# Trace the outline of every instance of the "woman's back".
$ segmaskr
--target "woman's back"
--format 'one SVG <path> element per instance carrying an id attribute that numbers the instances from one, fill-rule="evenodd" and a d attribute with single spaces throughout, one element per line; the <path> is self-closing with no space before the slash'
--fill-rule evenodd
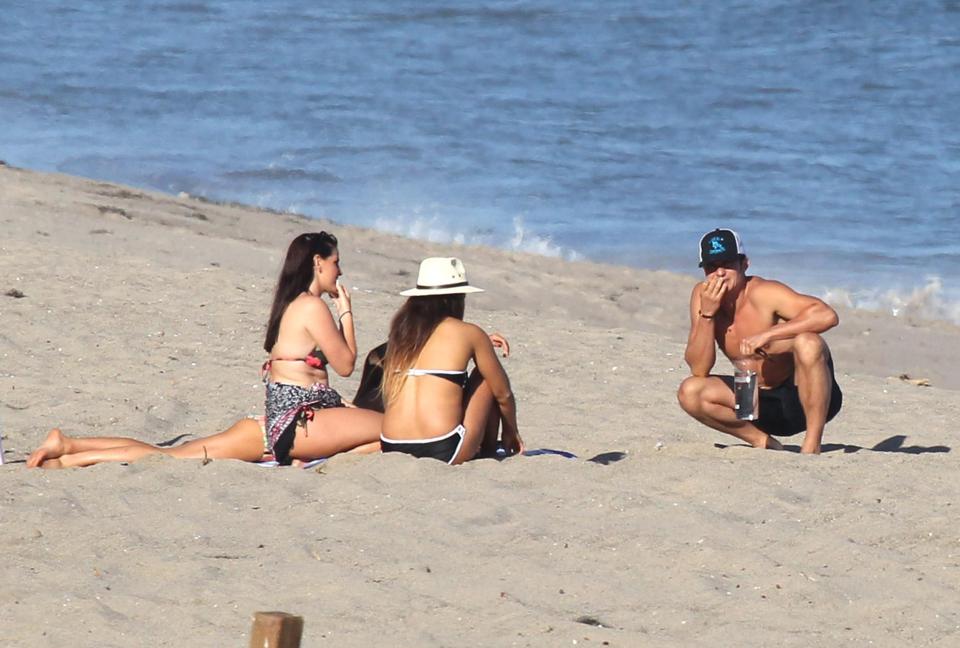
<path id="1" fill-rule="evenodd" d="M 469 284 L 462 262 L 454 257 L 432 257 L 421 261 L 416 287 L 400 293 L 409 298 L 398 310 L 391 323 L 384 369 L 383 393 L 386 404 L 381 441 L 382 451 L 436 459 L 455 465 L 474 458 L 482 448 L 490 451 L 496 446 L 499 429 L 503 424 L 505 446 L 514 452 L 523 449 L 516 425 L 515 403 L 506 374 L 496 356 L 494 343 L 507 349 L 506 340 L 498 334 L 489 337 L 480 327 L 463 321 L 466 294 L 483 291 Z M 466 369 L 471 359 L 476 366 L 468 377 Z"/>
<path id="2" fill-rule="evenodd" d="M 296 384 L 305 386 L 317 383 L 328 384 L 326 358 L 308 327 L 308 322 L 318 319 L 322 314 L 317 311 L 318 307 L 326 309 L 320 298 L 304 293 L 289 304 L 281 319 L 276 342 L 273 347 L 270 358 L 270 379 L 274 382 Z"/>
<path id="3" fill-rule="evenodd" d="M 349 376 L 354 369 L 356 354 L 352 326 L 348 331 L 352 340 L 348 343 L 322 298 L 307 291 L 295 298 L 285 309 L 279 322 L 276 339 L 271 350 L 269 364 L 271 381 L 306 386 L 316 384 L 328 384 L 328 372 L 330 368 L 343 376 Z M 349 297 L 342 287 L 337 295 L 338 309 L 344 314 L 351 314 Z"/>
<path id="4" fill-rule="evenodd" d="M 473 346 L 470 333 L 477 327 L 449 316 L 434 329 L 413 365 L 406 373 L 405 379 L 399 392 L 387 403 L 383 426 L 383 436 L 393 439 L 423 439 L 435 437 L 449 432 L 462 422 L 464 388 L 467 365 L 473 354 Z"/>

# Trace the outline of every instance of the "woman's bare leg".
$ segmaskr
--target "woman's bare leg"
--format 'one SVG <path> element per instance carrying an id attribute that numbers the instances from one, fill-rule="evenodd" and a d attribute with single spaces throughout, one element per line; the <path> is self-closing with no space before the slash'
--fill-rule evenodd
<path id="1" fill-rule="evenodd" d="M 36 467 L 49 459 L 55 459 L 65 454 L 71 454 L 93 450 L 131 446 L 139 446 L 155 448 L 149 444 L 128 437 L 70 437 L 62 432 L 59 428 L 54 428 L 48 434 L 44 441 L 28 458 L 26 467 Z"/>
<path id="2" fill-rule="evenodd" d="M 351 454 L 369 454 L 381 452 L 381 444 L 378 438 L 378 440 L 357 446 L 347 452 Z"/>
<path id="3" fill-rule="evenodd" d="M 364 452 L 376 452 L 379 448 L 379 440 L 381 432 L 383 415 L 372 410 L 345 407 L 316 410 L 312 420 L 307 421 L 307 428 L 298 427 L 290 455 L 294 459 L 306 461 L 321 458 L 329 457 L 335 454 L 349 451 Z"/>
<path id="4" fill-rule="evenodd" d="M 84 451 L 62 455 L 58 458 L 45 459 L 39 466 L 47 469 L 56 468 L 82 467 L 105 462 L 131 462 L 148 455 L 162 453 L 162 449 L 151 446 L 130 445 L 117 447 Z"/>
<path id="5" fill-rule="evenodd" d="M 491 452 L 495 450 L 499 434 L 500 420 L 498 407 L 491 390 L 478 371 L 474 370 L 469 379 L 464 399 L 465 403 L 463 425 L 466 430 L 465 438 L 457 455 L 451 463 L 457 465 L 474 458 L 480 451 Z"/>
<path id="6" fill-rule="evenodd" d="M 193 440 L 171 448 L 158 448 L 163 453 L 177 458 L 194 459 L 208 458 L 213 459 L 234 459 L 253 462 L 260 461 L 265 452 L 263 429 L 257 419 L 243 418 L 224 431 L 207 437 Z"/>
<path id="7" fill-rule="evenodd" d="M 247 418 L 237 422 L 226 431 L 170 448 L 160 448 L 137 440 L 120 438 L 114 440 L 129 441 L 128 445 L 87 449 L 62 454 L 58 457 L 49 457 L 38 464 L 42 467 L 51 468 L 87 466 L 103 462 L 131 462 L 152 454 L 163 454 L 177 458 L 192 459 L 237 459 L 247 461 L 259 461 L 264 453 L 263 433 L 257 420 Z M 79 442 L 88 440 L 67 438 L 66 446 L 71 449 L 83 446 Z M 95 446 L 98 438 L 93 438 Z"/>

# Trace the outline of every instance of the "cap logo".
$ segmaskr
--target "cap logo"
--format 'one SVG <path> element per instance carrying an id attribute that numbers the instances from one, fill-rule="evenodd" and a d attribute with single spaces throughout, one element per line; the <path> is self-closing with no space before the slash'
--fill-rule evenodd
<path id="1" fill-rule="evenodd" d="M 724 253 L 726 249 L 723 244 L 721 236 L 713 236 L 709 242 L 711 247 L 710 254 L 713 255 Z"/>

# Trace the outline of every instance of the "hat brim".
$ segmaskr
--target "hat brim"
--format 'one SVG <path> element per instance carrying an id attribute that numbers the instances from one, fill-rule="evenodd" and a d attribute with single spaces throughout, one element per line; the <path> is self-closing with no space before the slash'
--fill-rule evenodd
<path id="1" fill-rule="evenodd" d="M 709 258 L 702 260 L 698 265 L 698 267 L 703 268 L 706 264 L 729 261 L 738 259 L 744 253 L 736 252 L 731 253 L 726 253 L 712 256 Z"/>
<path id="2" fill-rule="evenodd" d="M 424 296 L 437 295 L 462 294 L 484 292 L 483 289 L 467 285 L 469 286 L 458 286 L 446 288 L 415 288 L 406 290 L 399 293 L 402 296 Z"/>

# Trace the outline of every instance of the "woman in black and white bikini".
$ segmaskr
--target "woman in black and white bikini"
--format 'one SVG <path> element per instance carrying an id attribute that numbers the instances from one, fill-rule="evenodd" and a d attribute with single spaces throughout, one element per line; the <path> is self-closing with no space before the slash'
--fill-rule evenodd
<path id="1" fill-rule="evenodd" d="M 341 274 L 337 239 L 331 233 L 304 233 L 290 243 L 279 279 L 268 324 L 264 348 L 270 355 L 263 368 L 266 385 L 266 414 L 264 427 L 255 419 L 243 419 L 224 432 L 165 449 L 130 438 L 116 437 L 71 438 L 55 428 L 28 459 L 27 466 L 50 468 L 83 466 L 112 461 L 129 462 L 154 453 L 184 458 L 237 459 L 256 462 L 272 456 L 281 464 L 327 457 L 343 451 L 377 451 L 382 415 L 371 410 L 344 407 L 339 394 L 328 385 L 328 367 L 345 377 L 354 371 L 357 351 L 350 295 L 337 281 Z M 330 295 L 338 314 L 335 319 L 322 296 Z"/>
<path id="2" fill-rule="evenodd" d="M 438 459 L 450 464 L 460 464 L 477 456 L 494 454 L 502 425 L 501 444 L 509 454 L 522 452 L 523 443 L 517 428 L 515 401 L 508 378 L 494 350 L 495 346 L 502 348 L 505 356 L 510 352 L 506 340 L 497 334 L 487 335 L 479 326 L 463 321 L 466 293 L 482 292 L 467 282 L 463 264 L 457 258 L 428 258 L 421 263 L 416 287 L 400 294 L 410 297 L 394 317 L 391 323 L 385 360 L 383 390 L 385 409 L 381 439 L 382 452 L 397 452 Z M 471 360 L 475 365 L 473 373 L 466 372 Z"/>

